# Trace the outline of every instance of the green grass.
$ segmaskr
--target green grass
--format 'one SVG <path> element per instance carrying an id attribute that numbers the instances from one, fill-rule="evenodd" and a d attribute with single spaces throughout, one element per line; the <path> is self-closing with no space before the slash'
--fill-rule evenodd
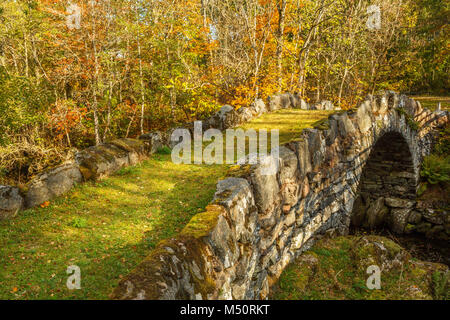
<path id="1" fill-rule="evenodd" d="M 176 165 L 171 162 L 170 152 L 166 148 L 139 165 L 122 169 L 114 175 L 99 182 L 90 182 L 76 187 L 66 195 L 55 200 L 48 207 L 31 209 L 20 213 L 16 218 L 0 222 L 0 299 L 106 299 L 120 279 L 136 267 L 157 243 L 178 233 L 194 215 L 202 211 L 212 199 L 218 181 L 224 177 L 228 169 L 227 165 Z M 291 110 L 281 110 L 271 114 L 267 114 L 242 127 L 257 129 L 280 129 L 280 143 L 285 143 L 299 135 L 304 128 L 327 116 L 331 112 Z M 66 271 L 71 264 L 81 267 L 81 290 L 69 291 L 66 286 L 67 276 Z"/>
<path id="2" fill-rule="evenodd" d="M 279 138 L 280 140 L 280 145 L 290 142 L 299 136 L 303 129 L 312 127 L 319 121 L 336 112 L 337 111 L 325 111 L 317 110 L 311 111 L 295 109 L 284 109 L 265 114 L 258 118 L 242 126 L 243 130 L 253 129 L 257 130 L 264 129 L 278 129 L 280 134 Z"/>
<path id="3" fill-rule="evenodd" d="M 120 170 L 117 174 L 98 183 L 88 183 L 78 186 L 65 197 L 60 198 L 46 208 L 37 208 L 23 212 L 15 219 L 0 222 L 0 299 L 105 299 L 119 280 L 141 261 L 160 240 L 173 236 L 184 227 L 193 215 L 204 210 L 205 206 L 211 201 L 217 181 L 225 175 L 226 166 L 173 165 L 169 155 L 156 155 L 153 159 L 146 161 L 140 165 Z M 66 287 L 67 276 L 66 269 L 71 264 L 81 267 L 82 290 L 69 291 Z"/>
<path id="4" fill-rule="evenodd" d="M 424 95 L 420 96 L 411 96 L 412 98 L 421 103 L 422 107 L 427 108 L 431 110 L 435 110 L 437 107 L 437 105 L 440 101 L 441 105 L 441 109 L 444 110 L 450 110 L 450 97 L 448 96 L 431 96 Z"/>
<path id="5" fill-rule="evenodd" d="M 409 254 L 397 244 L 386 238 L 375 236 L 366 236 L 370 241 L 371 245 L 365 245 L 358 236 L 348 236 L 332 239 L 324 239 L 320 241 L 309 251 L 304 253 L 284 270 L 277 284 L 272 288 L 271 299 L 276 300 L 359 300 L 448 299 L 448 280 L 443 274 L 447 268 L 446 266 L 428 262 L 424 263 L 411 258 Z M 372 243 L 382 243 L 387 250 L 391 262 L 394 257 L 402 257 L 404 263 L 400 266 L 394 266 L 381 272 L 381 289 L 369 290 L 365 284 L 369 276 L 366 272 L 368 265 L 382 265 L 384 260 L 387 266 L 390 262 L 380 255 L 379 249 Z"/>

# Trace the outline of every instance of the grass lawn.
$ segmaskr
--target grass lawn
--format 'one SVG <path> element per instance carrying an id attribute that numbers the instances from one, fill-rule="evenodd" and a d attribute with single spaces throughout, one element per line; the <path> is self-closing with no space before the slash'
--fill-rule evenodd
<path id="1" fill-rule="evenodd" d="M 420 102 L 422 106 L 431 110 L 435 110 L 437 107 L 437 105 L 440 101 L 441 105 L 441 109 L 444 110 L 450 110 L 450 96 L 429 96 L 423 95 L 425 96 L 411 96 L 411 98 L 415 99 L 415 100 Z"/>
<path id="2" fill-rule="evenodd" d="M 0 299 L 105 299 L 119 279 L 137 265 L 160 240 L 171 236 L 180 231 L 193 215 L 203 210 L 211 200 L 218 180 L 223 177 L 226 171 L 226 166 L 174 165 L 170 160 L 170 155 L 157 155 L 140 165 L 123 169 L 115 175 L 97 183 L 87 183 L 77 187 L 65 197 L 59 198 L 48 207 L 29 210 L 21 213 L 16 219 L 0 222 Z M 67 275 L 66 270 L 69 265 L 76 265 L 81 268 L 82 290 L 69 291 L 66 287 Z"/>
<path id="3" fill-rule="evenodd" d="M 258 118 L 242 126 L 243 130 L 253 129 L 257 130 L 262 129 L 279 129 L 279 134 L 280 146 L 298 137 L 304 128 L 311 128 L 317 122 L 336 112 L 337 111 L 325 111 L 317 110 L 311 111 L 295 109 L 285 109 L 265 114 Z"/>
<path id="4" fill-rule="evenodd" d="M 446 285 L 445 265 L 428 262 L 422 262 L 412 257 L 401 247 L 391 240 L 378 236 L 365 236 L 365 240 L 361 240 L 361 236 L 347 236 L 331 239 L 323 239 L 316 243 L 311 250 L 304 253 L 284 270 L 278 282 L 272 289 L 270 300 L 388 300 L 449 299 L 449 294 Z M 366 269 L 371 265 L 387 266 L 380 275 L 381 289 L 369 290 L 366 282 L 370 275 Z M 379 249 L 381 243 L 388 253 L 382 255 Z M 394 257 L 402 261 L 401 266 L 394 264 Z"/>
<path id="5" fill-rule="evenodd" d="M 91 182 L 77 186 L 65 196 L 57 199 L 48 206 L 28 210 L 20 213 L 16 218 L 0 222 L 0 299 L 106 299 L 119 280 L 136 266 L 160 240 L 170 237 L 179 232 L 196 213 L 201 212 L 212 199 L 217 181 L 224 177 L 228 169 L 227 165 L 176 165 L 172 163 L 170 155 L 156 154 L 150 159 L 136 166 L 123 169 L 114 175 L 99 182 Z M 267 114 L 245 125 L 243 129 L 280 129 L 280 144 L 296 137 L 303 129 L 328 116 L 332 112 L 320 111 L 282 110 Z M 78 265 L 81 270 L 81 290 L 69 291 L 66 286 L 67 276 L 66 271 L 69 265 Z"/>

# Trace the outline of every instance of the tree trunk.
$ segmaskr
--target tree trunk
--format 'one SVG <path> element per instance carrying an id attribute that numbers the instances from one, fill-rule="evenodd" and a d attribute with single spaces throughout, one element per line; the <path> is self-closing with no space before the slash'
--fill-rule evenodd
<path id="1" fill-rule="evenodd" d="M 283 56 L 284 38 L 285 19 L 286 5 L 286 0 L 282 0 L 277 2 L 277 7 L 279 18 L 278 22 L 277 43 L 276 55 L 277 61 L 277 68 L 278 76 L 277 74 L 278 82 L 278 92 L 281 93 L 282 89 L 282 60 Z"/>

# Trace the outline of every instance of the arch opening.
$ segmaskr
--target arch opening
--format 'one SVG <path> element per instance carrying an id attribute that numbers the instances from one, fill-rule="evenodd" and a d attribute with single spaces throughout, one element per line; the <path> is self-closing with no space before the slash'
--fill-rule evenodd
<path id="1" fill-rule="evenodd" d="M 362 172 L 358 189 L 351 216 L 351 224 L 350 229 L 353 230 L 360 227 L 372 230 L 386 227 L 399 234 L 403 233 L 409 214 L 414 203 L 418 181 L 418 177 L 415 171 L 413 159 L 406 140 L 402 135 L 396 132 L 389 132 L 379 139 L 374 146 L 370 155 Z"/>

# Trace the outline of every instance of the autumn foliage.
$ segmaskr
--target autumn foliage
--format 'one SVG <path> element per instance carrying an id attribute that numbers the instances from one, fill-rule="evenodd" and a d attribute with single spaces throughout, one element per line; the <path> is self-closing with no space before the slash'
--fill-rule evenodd
<path id="1" fill-rule="evenodd" d="M 0 148 L 28 145 L 39 146 L 44 149 L 57 148 L 63 158 L 70 148 L 80 148 L 120 136 L 134 137 L 144 132 L 161 129 L 208 116 L 226 103 L 238 108 L 278 92 L 297 92 L 310 101 L 327 99 L 344 108 L 352 107 L 368 93 L 387 88 L 409 92 L 413 91 L 448 90 L 448 3 L 437 0 L 317 0 L 173 0 L 167 1 L 145 0 L 2 0 L 0 6 Z M 368 18 L 367 7 L 372 4 L 378 5 L 381 12 L 381 29 L 371 31 L 366 24 Z M 80 27 L 69 28 L 66 20 L 76 13 L 68 9 L 71 4 L 80 7 Z M 0 162 L 0 174 L 7 175 L 13 169 Z M 23 165 L 21 169 L 25 175 L 32 174 L 32 166 Z"/>

